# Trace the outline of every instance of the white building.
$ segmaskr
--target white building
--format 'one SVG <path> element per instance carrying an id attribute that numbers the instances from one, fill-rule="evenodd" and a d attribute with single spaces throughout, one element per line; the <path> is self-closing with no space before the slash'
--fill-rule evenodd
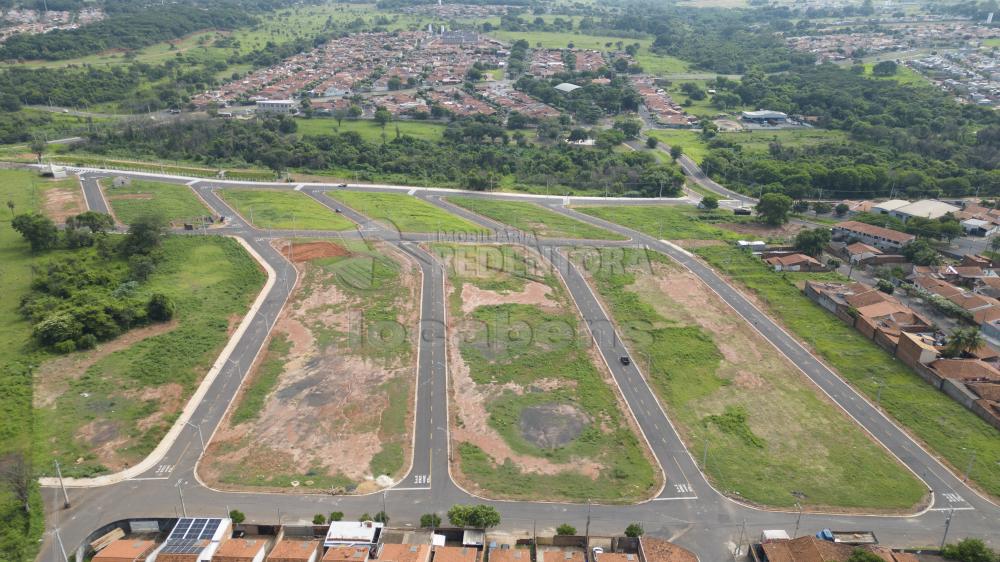
<path id="1" fill-rule="evenodd" d="M 285 100 L 258 100 L 256 103 L 256 111 L 260 114 L 294 114 L 297 110 L 297 105 L 295 100 L 287 99 Z"/>
<path id="2" fill-rule="evenodd" d="M 897 209 L 906 206 L 910 204 L 910 201 L 904 200 L 896 200 L 894 199 L 872 205 L 871 211 L 878 214 L 888 214 Z"/>
<path id="3" fill-rule="evenodd" d="M 324 547 L 364 545 L 373 545 L 377 543 L 381 530 L 384 526 L 383 523 L 371 521 L 339 521 L 331 523 L 324 542 Z"/>
<path id="4" fill-rule="evenodd" d="M 905 222 L 911 218 L 915 217 L 919 217 L 927 219 L 937 219 L 947 214 L 956 212 L 961 210 L 960 208 L 940 201 L 932 200 L 921 200 L 910 204 L 896 208 L 889 212 L 890 215 Z"/>

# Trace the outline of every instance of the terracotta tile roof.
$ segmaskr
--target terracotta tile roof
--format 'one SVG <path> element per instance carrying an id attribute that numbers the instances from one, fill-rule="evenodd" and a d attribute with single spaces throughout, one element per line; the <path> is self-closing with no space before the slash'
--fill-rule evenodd
<path id="1" fill-rule="evenodd" d="M 844 296 L 844 300 L 851 306 L 857 308 L 865 307 L 874 304 L 884 302 L 898 302 L 897 300 L 883 292 L 876 289 L 871 289 L 864 292 L 846 295 Z"/>
<path id="2" fill-rule="evenodd" d="M 476 562 L 478 558 L 479 552 L 477 548 L 463 547 L 434 546 L 433 551 L 433 562 Z"/>
<path id="3" fill-rule="evenodd" d="M 991 306 L 995 303 L 990 302 L 992 299 L 972 293 L 963 293 L 952 295 L 946 298 L 955 304 L 968 311 L 973 311 Z"/>
<path id="4" fill-rule="evenodd" d="M 982 399 L 1000 403 L 1000 383 L 970 383 L 966 386 Z"/>
<path id="5" fill-rule="evenodd" d="M 117 560 L 134 560 L 148 554 L 157 544 L 152 540 L 121 539 L 113 542 L 96 554 L 92 559 L 97 561 L 114 559 Z"/>
<path id="6" fill-rule="evenodd" d="M 1000 370 L 982 361 L 974 359 L 938 359 L 928 365 L 943 377 L 962 380 L 985 379 L 1000 382 Z"/>
<path id="7" fill-rule="evenodd" d="M 489 562 L 530 562 L 530 550 L 523 548 L 512 548 L 508 549 L 492 548 L 489 553 Z"/>
<path id="8" fill-rule="evenodd" d="M 378 556 L 378 561 L 389 562 L 429 562 L 431 550 L 430 545 L 383 544 Z"/>
<path id="9" fill-rule="evenodd" d="M 369 559 L 370 553 L 369 547 L 365 546 L 341 546 L 339 547 L 331 547 L 321 559 L 325 562 L 363 562 Z"/>
<path id="10" fill-rule="evenodd" d="M 233 562 L 241 560 L 252 560 L 267 544 L 267 540 L 258 538 L 252 539 L 241 538 L 239 539 L 231 539 L 223 543 L 218 549 L 213 556 L 213 560 L 224 562 Z"/>
<path id="11" fill-rule="evenodd" d="M 696 562 L 697 558 L 694 554 L 681 547 L 667 541 L 650 537 L 642 537 L 640 540 L 642 549 L 647 562 Z"/>
<path id="12" fill-rule="evenodd" d="M 557 547 L 547 547 L 545 550 L 537 552 L 541 555 L 536 557 L 538 562 L 584 562 L 584 555 L 582 551 L 578 550 L 563 550 Z"/>
<path id="13" fill-rule="evenodd" d="M 914 240 L 916 236 L 900 232 L 856 221 L 847 221 L 836 224 L 833 228 L 855 233 L 882 238 L 900 244 L 905 244 Z"/>
<path id="14" fill-rule="evenodd" d="M 789 254 L 791 255 L 777 256 L 765 260 L 768 264 L 775 265 L 780 265 L 784 267 L 799 265 L 812 265 L 817 266 L 821 265 L 819 261 L 809 256 L 802 254 Z"/>
<path id="15" fill-rule="evenodd" d="M 870 253 L 876 255 L 880 255 L 884 253 L 879 249 L 861 242 L 857 242 L 849 245 L 845 248 L 850 255 L 854 255 L 866 253 Z"/>
<path id="16" fill-rule="evenodd" d="M 320 546 L 320 542 L 315 540 L 301 540 L 283 539 L 274 547 L 268 556 L 268 562 L 292 562 L 308 560 L 313 553 L 317 552 Z"/>

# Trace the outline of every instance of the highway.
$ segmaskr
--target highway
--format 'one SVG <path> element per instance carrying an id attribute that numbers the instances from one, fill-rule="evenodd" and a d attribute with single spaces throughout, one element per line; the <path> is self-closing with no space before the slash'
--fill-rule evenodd
<path id="1" fill-rule="evenodd" d="M 421 242 L 448 239 L 447 234 L 405 234 L 329 199 L 324 192 L 345 188 L 319 184 L 270 184 L 266 187 L 299 190 L 358 224 L 355 232 L 263 231 L 248 224 L 215 193 L 222 186 L 260 187 L 264 184 L 77 169 L 89 209 L 108 210 L 96 178 L 122 175 L 190 185 L 217 214 L 231 217 L 227 227 L 210 231 L 239 238 L 269 269 L 269 283 L 205 382 L 203 395 L 190 406 L 190 419 L 184 419 L 139 472 L 69 482 L 72 507 L 63 510 L 61 493 L 50 478 L 43 481 L 48 525 L 40 561 L 63 559 L 55 533 L 69 552 L 75 549 L 95 528 L 122 518 L 184 514 L 223 515 L 233 508 L 246 512 L 249 521 L 308 523 L 314 514 L 341 510 L 349 517 L 386 508 L 394 525 L 415 525 L 422 513 L 444 513 L 452 504 L 479 502 L 494 504 L 503 514 L 502 528 L 516 532 L 545 531 L 567 522 L 582 530 L 589 509 L 585 504 L 491 501 L 475 497 L 455 484 L 449 472 L 447 337 L 444 272 L 440 263 L 420 247 Z M 696 552 L 703 560 L 730 560 L 740 536 L 753 538 L 766 528 L 800 529 L 800 535 L 826 528 L 873 529 L 885 545 L 938 546 L 950 516 L 949 540 L 967 536 L 981 537 L 1000 547 L 1000 508 L 972 490 L 883 414 L 713 270 L 679 247 L 571 210 L 574 198 L 466 192 L 462 195 L 532 201 L 552 210 L 627 236 L 624 242 L 541 239 L 515 230 L 443 201 L 442 190 L 411 188 L 406 192 L 491 229 L 481 240 L 525 244 L 535 247 L 562 278 L 664 476 L 664 485 L 654 499 L 635 505 L 593 505 L 591 532 L 597 534 L 620 533 L 628 522 L 641 521 L 648 534 L 665 537 Z M 918 513 L 903 515 L 854 515 L 788 512 L 758 509 L 726 497 L 711 486 L 671 424 L 670 418 L 645 381 L 640 360 L 624 367 L 617 359 L 629 353 L 600 301 L 566 253 L 573 246 L 632 246 L 664 253 L 692 271 L 854 419 L 929 486 L 931 503 Z M 270 245 L 271 240 L 295 236 L 374 239 L 395 246 L 419 265 L 422 275 L 413 458 L 408 474 L 385 492 L 364 496 L 217 491 L 206 487 L 195 475 L 202 449 L 219 425 L 296 283 L 296 269 Z M 351 190 L 400 190 L 392 187 L 349 186 Z M 649 204 L 663 201 L 637 199 L 629 204 Z M 691 204 L 682 198 L 670 203 Z"/>

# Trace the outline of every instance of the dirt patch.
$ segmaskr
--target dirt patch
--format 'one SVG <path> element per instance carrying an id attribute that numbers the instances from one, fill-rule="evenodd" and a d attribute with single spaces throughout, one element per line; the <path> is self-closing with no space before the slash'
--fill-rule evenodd
<path id="1" fill-rule="evenodd" d="M 131 330 L 116 339 L 100 344 L 94 350 L 66 355 L 43 363 L 34 374 L 34 390 L 33 394 L 34 408 L 52 407 L 57 398 L 67 391 L 69 382 L 77 379 L 91 366 L 101 359 L 115 352 L 126 348 L 145 339 L 169 332 L 177 327 L 179 323 L 175 320 L 167 323 L 162 323 Z"/>
<path id="2" fill-rule="evenodd" d="M 43 212 L 57 224 L 61 224 L 65 222 L 66 218 L 82 213 L 86 210 L 85 201 L 81 189 L 77 186 L 72 188 L 52 188 L 44 190 Z"/>
<path id="3" fill-rule="evenodd" d="M 321 241 L 316 242 L 302 243 L 291 244 L 291 251 L 284 247 L 280 248 L 283 254 L 293 262 L 300 263 L 321 258 L 346 256 L 351 254 L 348 250 L 342 246 L 331 242 Z"/>
<path id="4" fill-rule="evenodd" d="M 569 404 L 557 404 L 553 403 L 529 407 L 522 410 L 519 421 L 522 437 L 536 446 L 543 449 L 553 449 L 566 445 L 581 434 L 583 430 L 590 421 L 589 417 L 577 408 Z"/>
<path id="5" fill-rule="evenodd" d="M 557 307 L 559 304 L 550 299 L 551 288 L 546 285 L 535 281 L 528 281 L 523 290 L 516 293 L 502 294 L 494 291 L 481 289 L 470 283 L 463 284 L 461 296 L 462 300 L 462 314 L 468 314 L 480 307 L 504 304 L 520 304 L 535 305 L 552 308 Z"/>
<path id="6" fill-rule="evenodd" d="M 373 356 L 355 337 L 368 299 L 338 289 L 333 275 L 310 261 L 320 258 L 352 255 L 344 246 L 326 242 L 295 244 L 292 258 L 300 272 L 300 282 L 277 322 L 274 333 L 283 335 L 290 346 L 276 384 L 256 418 L 235 426 L 228 417 L 216 435 L 207 456 L 199 466 L 201 476 L 211 482 L 233 488 L 233 474 L 245 474 L 240 484 L 254 484 L 257 478 L 246 473 L 246 466 L 253 466 L 255 471 L 270 476 L 314 473 L 321 477 L 345 477 L 356 483 L 358 492 L 375 488 L 371 461 L 389 443 L 401 444 L 408 459 L 412 429 L 412 403 L 415 375 L 415 340 L 408 334 L 413 352 L 404 357 Z M 397 301 L 397 322 L 411 328 L 417 324 L 420 280 L 416 266 L 386 245 L 374 251 L 394 255 L 402 267 L 400 276 L 401 296 Z M 405 409 L 405 429 L 402 434 L 386 434 L 382 419 Z"/>
<path id="7" fill-rule="evenodd" d="M 801 231 L 807 229 L 806 225 L 791 223 L 787 223 L 777 227 L 755 222 L 747 222 L 745 223 L 720 223 L 716 226 L 738 233 L 760 237 L 792 237 Z"/>

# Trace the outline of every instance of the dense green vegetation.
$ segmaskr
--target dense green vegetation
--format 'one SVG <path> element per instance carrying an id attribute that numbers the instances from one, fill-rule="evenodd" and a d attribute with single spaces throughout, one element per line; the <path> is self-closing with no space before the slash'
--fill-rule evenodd
<path id="1" fill-rule="evenodd" d="M 479 190 L 501 187 L 527 187 L 551 186 L 552 190 L 633 195 L 658 193 L 662 184 L 665 197 L 678 193 L 676 167 L 657 164 L 652 154 L 612 151 L 622 137 L 593 148 L 567 146 L 563 141 L 569 127 L 554 120 L 537 131 L 546 145 L 526 143 L 520 131 L 521 141 L 510 143 L 511 136 L 495 119 L 479 117 L 450 122 L 439 142 L 416 139 L 403 134 L 386 142 L 368 141 L 354 131 L 309 136 L 296 134 L 296 121 L 289 119 L 270 119 L 259 121 L 194 120 L 155 126 L 127 126 L 118 131 L 99 131 L 78 149 L 99 154 L 141 155 L 211 164 L 262 165 L 278 171 L 296 169 L 326 172 L 366 180 L 379 180 L 466 187 Z"/>
<path id="2" fill-rule="evenodd" d="M 719 488 L 758 504 L 788 507 L 799 501 L 805 505 L 874 508 L 909 508 L 917 504 L 925 492 L 921 483 L 909 474 L 835 407 L 823 399 L 774 348 L 758 348 L 752 331 L 741 319 L 727 320 L 725 304 L 700 306 L 678 301 L 660 291 L 654 281 L 676 274 L 677 266 L 661 255 L 632 250 L 603 251 L 593 263 L 614 265 L 594 268 L 590 276 L 620 326 L 650 326 L 648 330 L 624 330 L 634 356 L 647 358 L 643 364 L 652 385 L 692 449 L 703 455 L 702 447 L 707 443 L 708 464 L 703 467 Z M 707 317 L 717 326 L 711 332 L 698 322 Z M 823 426 L 825 439 L 815 440 L 814 429 Z M 724 346 L 731 351 L 724 356 L 719 348 Z M 754 352 L 752 361 L 744 358 Z"/>
<path id="3" fill-rule="evenodd" d="M 271 229 L 322 230 L 349 230 L 355 227 L 354 223 L 302 193 L 288 190 L 246 189 L 225 189 L 219 191 L 220 196 L 256 228 Z"/>
<path id="4" fill-rule="evenodd" d="M 551 211 L 533 203 L 483 199 L 468 197 L 448 197 L 449 201 L 486 217 L 540 237 L 620 240 L 625 238 L 617 234 L 568 217 L 564 215 Z"/>
<path id="5" fill-rule="evenodd" d="M 380 221 L 401 232 L 485 232 L 483 228 L 462 218 L 447 212 L 432 204 L 403 193 L 373 193 L 341 191 L 337 192 L 329 192 L 329 196 L 341 202 L 369 218 Z"/>
<path id="6" fill-rule="evenodd" d="M 889 80 L 873 79 L 848 69 L 828 64 L 769 77 L 758 71 L 748 73 L 735 90 L 745 104 L 817 118 L 819 126 L 847 131 L 849 140 L 802 146 L 788 146 L 776 141 L 764 151 L 743 150 L 720 135 L 710 142 L 711 153 L 702 160 L 704 171 L 731 187 L 750 192 L 752 186 L 762 186 L 765 191 L 779 191 L 796 198 L 816 196 L 866 198 L 896 194 L 910 197 L 963 196 L 977 191 L 992 195 L 1000 192 L 1000 115 L 987 108 L 958 104 L 935 88 L 912 86 Z"/>

